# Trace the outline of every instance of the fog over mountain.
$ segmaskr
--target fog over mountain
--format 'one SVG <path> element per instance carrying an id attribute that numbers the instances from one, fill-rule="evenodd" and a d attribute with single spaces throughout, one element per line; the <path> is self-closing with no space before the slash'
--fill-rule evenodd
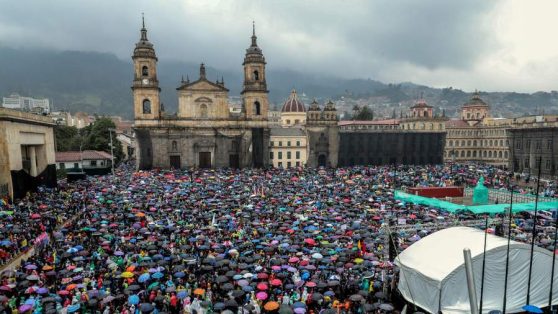
<path id="1" fill-rule="evenodd" d="M 132 98 L 131 94 L 132 66 L 131 60 L 124 60 L 108 53 L 27 49 L 16 49 L 0 47 L 0 96 L 7 96 L 12 93 L 37 97 L 46 97 L 51 99 L 56 110 L 84 111 L 101 114 L 116 114 L 130 118 L 132 114 Z M 389 106 L 389 112 L 394 108 L 398 112 L 405 109 L 422 95 L 428 102 L 439 110 L 443 107 L 449 115 L 454 114 L 457 108 L 470 98 L 470 91 L 465 92 L 457 88 L 435 88 L 409 83 L 384 83 L 369 79 L 345 79 L 330 75 L 316 74 L 285 69 L 275 69 L 269 65 L 268 70 L 268 84 L 270 91 L 270 99 L 277 109 L 288 96 L 291 89 L 295 88 L 309 100 L 315 97 L 322 102 L 329 98 L 336 100 L 343 98 L 348 101 L 359 99 L 374 106 Z M 524 114 L 551 113 L 558 113 L 558 94 L 554 92 L 521 93 L 509 92 L 483 92 L 482 97 L 491 104 L 494 116 L 516 116 Z M 197 80 L 199 73 L 199 64 L 160 60 L 158 68 L 158 74 L 162 91 L 161 96 L 167 112 L 175 112 L 177 104 L 176 88 L 179 84 L 182 76 Z M 230 89 L 230 96 L 239 96 L 242 84 L 242 67 L 239 63 L 235 71 L 217 69 L 208 65 L 207 70 L 209 79 L 214 80 L 224 78 L 226 87 Z M 346 111 L 351 108 L 339 108 Z"/>

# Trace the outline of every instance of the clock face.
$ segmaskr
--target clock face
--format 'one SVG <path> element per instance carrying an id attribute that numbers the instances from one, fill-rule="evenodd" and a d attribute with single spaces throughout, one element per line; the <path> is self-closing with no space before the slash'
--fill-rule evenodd
<path id="1" fill-rule="evenodd" d="M 149 79 L 146 78 L 142 80 L 143 84 L 149 84 Z"/>

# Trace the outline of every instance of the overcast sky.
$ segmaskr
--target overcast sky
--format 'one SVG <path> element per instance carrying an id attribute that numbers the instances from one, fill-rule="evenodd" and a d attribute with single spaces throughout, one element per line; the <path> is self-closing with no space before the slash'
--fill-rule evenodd
<path id="1" fill-rule="evenodd" d="M 0 45 L 18 48 L 52 48 L 60 50 L 77 50 L 110 52 L 128 61 L 134 44 L 138 39 L 142 11 L 145 15 L 149 38 L 155 45 L 159 59 L 204 62 L 214 67 L 240 71 L 244 50 L 250 43 L 252 20 L 256 22 L 258 41 L 265 54 L 269 68 L 288 69 L 349 78 L 369 78 L 387 82 L 411 82 L 439 87 L 453 87 L 468 90 L 533 92 L 558 89 L 558 20 L 555 16 L 558 11 L 558 0 L 469 0 L 465 1 L 441 0 L 201 0 L 33 0 L 0 0 Z"/>

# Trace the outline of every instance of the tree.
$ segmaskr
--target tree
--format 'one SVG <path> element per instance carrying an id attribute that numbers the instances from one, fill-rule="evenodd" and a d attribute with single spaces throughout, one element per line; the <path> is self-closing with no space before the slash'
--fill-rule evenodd
<path id="1" fill-rule="evenodd" d="M 75 127 L 62 125 L 57 125 L 54 129 L 55 136 L 56 142 L 56 151 L 66 151 L 79 150 L 80 140 L 79 130 Z"/>
<path id="2" fill-rule="evenodd" d="M 104 151 L 109 153 L 111 152 L 110 143 L 110 134 L 109 129 L 115 129 L 115 124 L 110 118 L 104 117 L 100 117 L 92 124 L 82 129 L 82 135 L 84 139 L 83 146 L 83 150 L 95 150 Z M 124 156 L 122 145 L 116 138 L 116 133 L 112 130 L 112 140 L 114 147 L 114 151 L 115 163 L 118 163 Z"/>
<path id="3" fill-rule="evenodd" d="M 354 119 L 355 120 L 373 120 L 374 118 L 374 111 L 372 110 L 367 106 L 363 106 L 357 114 L 355 114 Z"/>

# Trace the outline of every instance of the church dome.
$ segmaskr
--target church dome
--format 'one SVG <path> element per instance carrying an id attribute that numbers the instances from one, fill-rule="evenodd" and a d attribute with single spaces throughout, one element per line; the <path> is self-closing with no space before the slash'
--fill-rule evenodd
<path id="1" fill-rule="evenodd" d="M 281 112 L 306 112 L 306 109 L 302 101 L 299 100 L 297 95 L 296 90 L 293 89 L 289 98 L 284 104 L 282 108 Z"/>
<path id="2" fill-rule="evenodd" d="M 475 92 L 472 97 L 468 102 L 463 105 L 463 107 L 489 107 L 489 105 L 480 98 L 480 96 L 479 92 Z"/>

